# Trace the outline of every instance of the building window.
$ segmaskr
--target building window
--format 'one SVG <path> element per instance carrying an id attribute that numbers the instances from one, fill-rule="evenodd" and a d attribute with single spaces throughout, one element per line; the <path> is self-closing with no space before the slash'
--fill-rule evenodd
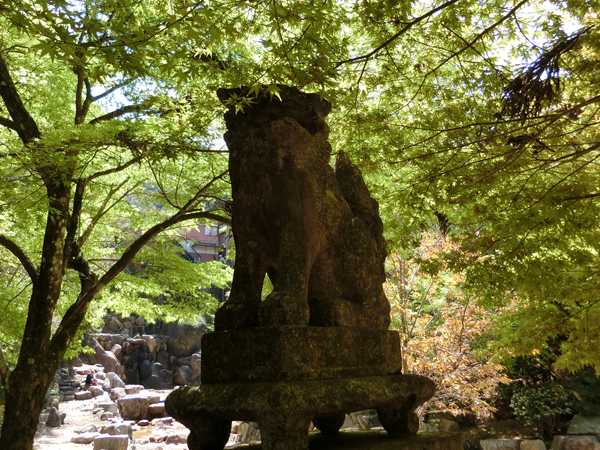
<path id="1" fill-rule="evenodd" d="M 207 236 L 218 236 L 218 226 L 205 226 L 204 231 L 204 235 Z"/>

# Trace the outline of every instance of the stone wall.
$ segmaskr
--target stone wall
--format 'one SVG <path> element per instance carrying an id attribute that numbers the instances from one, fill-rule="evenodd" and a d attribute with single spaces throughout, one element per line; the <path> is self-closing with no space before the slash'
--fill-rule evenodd
<path id="1" fill-rule="evenodd" d="M 131 316 L 125 319 L 110 314 L 105 320 L 105 326 L 102 333 L 92 334 L 84 336 L 84 345 L 93 349 L 93 353 L 81 355 L 79 359 L 88 364 L 101 364 L 106 372 L 115 372 L 129 384 L 141 384 L 147 389 L 168 389 L 175 385 L 200 384 L 201 337 L 207 330 L 203 323 L 194 326 L 176 323 L 148 325 L 142 316 Z M 167 334 L 147 334 L 146 330 L 153 331 L 162 331 Z"/>

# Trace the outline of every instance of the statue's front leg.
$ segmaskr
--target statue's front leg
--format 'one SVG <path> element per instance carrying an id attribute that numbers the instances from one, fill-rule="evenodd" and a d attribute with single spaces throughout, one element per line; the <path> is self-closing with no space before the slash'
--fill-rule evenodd
<path id="1" fill-rule="evenodd" d="M 283 233 L 278 260 L 277 276 L 274 285 L 274 291 L 260 304 L 259 319 L 260 326 L 304 326 L 308 325 L 310 314 L 307 298 L 309 274 L 312 263 L 309 256 L 306 240 L 302 238 L 302 234 L 295 234 L 291 232 Z"/>
<path id="2" fill-rule="evenodd" d="M 258 309 L 260 304 L 262 287 L 264 281 L 264 277 L 266 272 L 263 261 L 259 254 L 252 254 L 247 251 L 243 251 L 237 260 L 233 279 L 231 292 L 229 298 L 217 311 L 215 315 L 215 331 L 257 327 L 258 325 Z"/>

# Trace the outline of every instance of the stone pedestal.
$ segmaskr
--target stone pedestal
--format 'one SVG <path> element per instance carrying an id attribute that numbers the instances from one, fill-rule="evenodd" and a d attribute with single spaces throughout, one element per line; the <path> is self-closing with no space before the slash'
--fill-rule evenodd
<path id="1" fill-rule="evenodd" d="M 417 433 L 418 419 L 413 411 L 430 398 L 435 390 L 433 382 L 423 376 L 399 374 L 401 365 L 398 332 L 367 329 L 356 329 L 337 327 L 267 327 L 220 332 L 205 336 L 203 341 L 202 386 L 188 386 L 175 391 L 166 399 L 166 410 L 191 430 L 188 445 L 191 450 L 222 450 L 228 439 L 232 420 L 258 422 L 264 450 L 308 450 L 308 431 L 311 420 L 324 435 L 335 435 L 342 426 L 345 414 L 366 409 L 376 409 L 381 423 L 390 437 L 399 437 Z"/>

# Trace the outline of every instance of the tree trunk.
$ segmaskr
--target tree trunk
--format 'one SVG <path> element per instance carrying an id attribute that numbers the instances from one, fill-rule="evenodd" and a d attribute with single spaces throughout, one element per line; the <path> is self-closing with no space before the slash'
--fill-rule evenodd
<path id="1" fill-rule="evenodd" d="M 27 319 L 17 365 L 10 375 L 5 390 L 6 402 L 4 420 L 0 437 L 0 449 L 28 450 L 32 448 L 39 417 L 42 410 L 46 393 L 54 377 L 64 353 L 49 354 L 50 341 L 52 330 L 52 321 L 57 302 L 60 295 L 65 268 L 64 259 L 64 245 L 67 220 L 69 212 L 70 189 L 68 183 L 50 179 L 45 179 L 49 201 L 49 208 L 42 251 L 42 257 L 38 276 L 32 290 Z"/>
<path id="2" fill-rule="evenodd" d="M 46 365 L 38 366 L 34 364 L 19 373 L 16 369 L 12 374 L 9 388 L 5 392 L 5 404 L 4 421 L 0 438 L 0 449 L 15 450 L 29 450 L 33 448 L 34 437 L 38 427 L 39 416 L 43 408 L 46 393 L 52 381 L 60 363 L 60 358 L 55 365 L 50 366 Z"/>

